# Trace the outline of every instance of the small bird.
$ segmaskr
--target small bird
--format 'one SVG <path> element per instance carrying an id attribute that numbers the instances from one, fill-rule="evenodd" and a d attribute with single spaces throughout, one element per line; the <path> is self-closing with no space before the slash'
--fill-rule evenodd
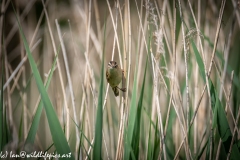
<path id="1" fill-rule="evenodd" d="M 108 63 L 108 67 L 106 71 L 106 77 L 107 81 L 110 85 L 111 86 L 115 96 L 117 97 L 119 94 L 119 93 L 118 89 L 124 92 L 126 92 L 126 88 L 119 88 L 118 86 L 122 79 L 124 78 L 123 74 L 123 70 L 118 66 L 117 62 L 113 61 L 111 61 Z"/>

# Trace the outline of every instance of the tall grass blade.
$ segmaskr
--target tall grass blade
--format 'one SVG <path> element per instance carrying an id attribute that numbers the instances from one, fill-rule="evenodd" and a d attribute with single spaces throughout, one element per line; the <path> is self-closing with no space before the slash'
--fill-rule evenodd
<path id="1" fill-rule="evenodd" d="M 102 157 L 101 155 L 102 141 L 102 126 L 103 120 L 102 116 L 103 112 L 103 87 L 104 87 L 103 83 L 104 71 L 104 59 L 105 51 L 106 27 L 106 22 L 104 25 L 104 34 L 103 47 L 102 58 L 101 73 L 101 77 L 99 89 L 98 104 L 95 127 L 95 139 L 93 149 L 93 158 L 94 160 L 103 158 Z"/>
<path id="2" fill-rule="evenodd" d="M 155 127 L 154 143 L 153 154 L 153 160 L 155 159 L 159 159 L 157 158 L 162 155 L 159 155 L 160 152 L 160 136 L 159 132 L 158 127 Z M 158 119 L 156 119 L 156 123 L 155 126 L 158 126 Z"/>
<path id="3" fill-rule="evenodd" d="M 174 159 L 174 154 L 172 153 L 176 153 L 175 148 L 174 137 L 172 131 L 174 128 L 176 117 L 176 113 L 174 109 L 172 108 L 174 107 L 168 106 L 171 107 L 170 110 L 169 119 L 168 126 L 167 126 L 165 139 L 166 143 L 167 155 L 169 159 Z M 165 124 L 166 126 L 166 123 Z"/>
<path id="4" fill-rule="evenodd" d="M 98 102 L 97 115 L 95 126 L 95 140 L 93 148 L 93 158 L 94 160 L 102 158 L 101 157 L 102 140 L 102 125 L 103 117 L 102 119 L 103 109 L 103 85 L 104 69 L 104 58 L 103 56 L 102 61 L 101 74 L 101 78 L 99 90 Z"/>
<path id="5" fill-rule="evenodd" d="M 193 49 L 196 60 L 199 67 L 200 72 L 202 79 L 203 77 L 204 82 L 206 82 L 205 75 L 204 64 L 200 55 L 194 42 L 193 41 L 192 39 L 191 42 Z"/>
<path id="6" fill-rule="evenodd" d="M 67 142 L 66 138 L 64 134 L 57 116 L 53 108 L 52 104 L 44 86 L 38 70 L 35 62 L 33 58 L 28 44 L 17 16 L 15 11 L 15 13 L 18 24 L 20 34 L 23 41 L 24 45 L 28 58 L 33 74 L 34 77 L 36 81 L 37 86 L 41 96 L 46 113 L 47 118 L 52 137 L 52 138 L 58 154 L 62 156 L 66 155 L 71 157 L 68 158 L 70 159 L 74 159 L 73 155 L 71 153 L 70 148 Z M 59 158 L 62 159 L 66 159 L 64 158 Z"/>
<path id="7" fill-rule="evenodd" d="M 208 160 L 210 159 L 210 144 L 211 146 L 210 142 L 210 138 L 209 136 L 207 143 L 206 155 L 205 159 Z"/>
<path id="8" fill-rule="evenodd" d="M 131 144 L 133 138 L 133 134 L 136 117 L 137 111 L 137 105 L 136 100 L 137 102 L 137 69 L 135 69 L 134 80 L 133 86 L 132 97 L 130 106 L 129 119 L 127 129 L 126 127 L 125 132 L 124 149 L 124 159 L 126 160 L 130 159 L 130 153 L 132 149 Z"/>
<path id="9" fill-rule="evenodd" d="M 148 143 L 147 156 L 147 160 L 152 160 L 153 158 L 152 159 L 153 155 L 152 153 L 153 153 L 152 149 L 151 136 L 152 135 L 151 130 L 152 122 L 151 121 L 151 117 L 150 119 L 150 125 L 149 130 Z"/>
<path id="10" fill-rule="evenodd" d="M 146 62 L 144 74 L 143 84 L 141 89 L 140 96 L 138 103 L 137 113 L 136 115 L 136 119 L 134 127 L 134 132 L 133 130 L 134 136 L 132 140 L 132 146 L 133 152 L 135 156 L 136 159 L 138 159 L 139 153 L 139 145 L 140 137 L 141 127 L 140 129 L 141 116 L 143 101 L 144 90 L 145 86 L 146 73 L 148 60 L 147 58 Z"/>
<path id="11" fill-rule="evenodd" d="M 208 142 L 209 141 L 206 141 L 202 148 L 198 153 L 196 159 L 201 159 L 201 157 L 203 153 L 207 146 Z"/>
<path id="12" fill-rule="evenodd" d="M 43 103 L 42 100 L 40 101 L 38 106 L 34 117 L 29 131 L 26 139 L 26 143 L 32 143 L 33 145 L 34 141 L 37 131 L 40 120 L 41 115 L 43 107 Z M 57 56 L 56 56 L 52 65 L 50 72 L 48 76 L 47 82 L 45 87 L 46 89 L 47 90 L 50 84 L 54 70 L 54 69 L 56 65 L 57 60 Z"/>

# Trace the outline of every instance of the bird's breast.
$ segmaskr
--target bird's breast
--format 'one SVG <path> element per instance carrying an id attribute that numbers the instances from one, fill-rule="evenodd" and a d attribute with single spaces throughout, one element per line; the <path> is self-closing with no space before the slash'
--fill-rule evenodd
<path id="1" fill-rule="evenodd" d="M 121 69 L 117 69 L 115 68 L 113 69 L 109 69 L 108 72 L 109 70 L 109 74 L 108 83 L 112 86 L 110 87 L 115 87 L 116 86 L 121 82 L 122 78 L 122 73 Z"/>

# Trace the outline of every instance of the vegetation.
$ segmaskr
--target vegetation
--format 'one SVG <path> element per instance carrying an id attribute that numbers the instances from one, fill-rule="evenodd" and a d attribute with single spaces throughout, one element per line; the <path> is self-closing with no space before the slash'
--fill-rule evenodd
<path id="1" fill-rule="evenodd" d="M 4 153 L 13 151 L 16 155 L 23 150 L 30 154 L 36 151 L 42 151 L 63 159 L 236 159 L 240 156 L 239 128 L 240 104 L 239 98 L 240 93 L 239 66 L 240 55 L 239 36 L 240 20 L 239 16 L 240 4 L 235 1 L 213 1 L 169 0 L 113 1 L 106 0 L 72 1 L 55 1 L 43 0 L 19 1 L 1 0 L 0 33 L 0 74 L 1 78 L 0 99 L 0 158 L 6 158 Z M 110 60 L 116 61 L 123 70 L 125 79 L 120 86 L 128 88 L 126 92 L 120 92 L 120 96 L 115 97 L 106 80 L 105 73 L 107 65 Z"/>

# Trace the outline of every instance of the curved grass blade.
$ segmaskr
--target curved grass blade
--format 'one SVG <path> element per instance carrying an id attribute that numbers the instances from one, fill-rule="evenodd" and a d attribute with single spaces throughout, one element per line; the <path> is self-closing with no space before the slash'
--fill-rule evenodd
<path id="1" fill-rule="evenodd" d="M 38 127 L 40 120 L 41 115 L 43 107 L 43 103 L 42 100 L 40 101 L 38 106 L 34 117 L 29 131 L 28 134 L 27 138 L 26 139 L 26 143 L 32 143 L 33 145 L 35 137 L 35 136 L 37 132 Z M 56 65 L 58 55 L 57 54 L 52 65 L 52 67 L 49 74 L 45 88 L 47 89 L 45 90 L 47 90 L 50 84 L 54 69 Z"/>
<path id="2" fill-rule="evenodd" d="M 36 81 L 37 86 L 41 96 L 46 113 L 47 118 L 52 137 L 52 138 L 58 154 L 62 156 L 64 155 L 68 155 L 71 153 L 70 148 L 67 142 L 66 138 L 62 129 L 60 123 L 56 114 L 53 108 L 52 104 L 44 86 L 38 70 L 35 62 L 33 58 L 28 44 L 17 16 L 15 11 L 14 9 L 15 14 L 18 24 L 20 34 L 23 41 L 24 45 L 28 58 L 34 77 Z M 72 155 L 68 158 L 70 159 L 74 159 L 73 155 L 71 154 Z M 61 158 L 59 159 L 63 159 L 65 158 Z"/>

